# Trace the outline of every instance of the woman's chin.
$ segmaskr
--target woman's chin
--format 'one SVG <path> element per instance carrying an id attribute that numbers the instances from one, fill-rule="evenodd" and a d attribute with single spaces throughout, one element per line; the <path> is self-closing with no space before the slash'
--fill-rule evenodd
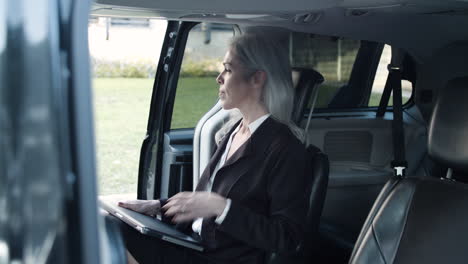
<path id="1" fill-rule="evenodd" d="M 223 104 L 222 107 L 224 110 L 230 110 L 234 108 L 232 107 L 230 107 Z"/>
<path id="2" fill-rule="evenodd" d="M 226 100 L 220 99 L 221 105 L 224 110 L 230 110 L 234 108 L 234 107 L 225 101 Z"/>

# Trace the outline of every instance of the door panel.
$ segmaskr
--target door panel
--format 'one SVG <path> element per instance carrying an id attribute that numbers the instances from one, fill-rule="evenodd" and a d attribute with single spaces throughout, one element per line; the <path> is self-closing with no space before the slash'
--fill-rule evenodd
<path id="1" fill-rule="evenodd" d="M 192 177 L 192 167 L 193 139 L 194 129 L 184 129 L 182 130 L 174 130 L 164 134 L 164 143 L 163 166 L 161 180 L 161 197 L 164 198 L 170 197 L 175 194 L 182 191 L 191 191 L 193 182 Z"/>

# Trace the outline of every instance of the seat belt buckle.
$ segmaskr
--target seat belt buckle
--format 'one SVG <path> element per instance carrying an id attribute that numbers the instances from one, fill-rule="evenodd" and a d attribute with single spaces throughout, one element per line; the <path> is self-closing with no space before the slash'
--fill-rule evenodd
<path id="1" fill-rule="evenodd" d="M 407 168 L 404 166 L 397 166 L 395 167 L 394 168 L 394 172 L 396 176 L 403 177 L 405 176 L 405 172 Z"/>
<path id="2" fill-rule="evenodd" d="M 391 166 L 392 166 L 394 170 L 395 176 L 402 177 L 406 176 L 405 175 L 405 172 L 408 166 L 406 161 L 392 161 Z"/>

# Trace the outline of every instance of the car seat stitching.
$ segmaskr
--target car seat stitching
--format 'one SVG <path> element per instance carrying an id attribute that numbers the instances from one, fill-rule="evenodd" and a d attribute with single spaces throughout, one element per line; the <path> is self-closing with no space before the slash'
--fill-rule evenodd
<path id="1" fill-rule="evenodd" d="M 387 262 L 385 256 L 382 251 L 380 244 L 375 231 L 374 224 L 371 225 L 372 234 L 374 238 L 375 242 L 376 240 L 377 247 L 381 256 L 382 259 L 385 264 L 387 264 Z"/>

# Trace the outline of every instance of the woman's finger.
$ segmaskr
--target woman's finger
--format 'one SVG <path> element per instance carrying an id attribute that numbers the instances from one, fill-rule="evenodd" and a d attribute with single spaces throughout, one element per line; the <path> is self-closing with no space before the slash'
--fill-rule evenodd
<path id="1" fill-rule="evenodd" d="M 184 196 L 183 193 L 184 192 L 180 192 L 176 194 L 169 198 L 168 197 L 168 202 L 170 202 L 170 201 L 178 199 Z"/>
<path id="2" fill-rule="evenodd" d="M 180 213 L 184 213 L 185 211 L 183 210 L 183 206 L 181 205 L 176 205 L 178 206 L 173 206 L 166 210 L 166 212 L 164 214 L 167 216 L 172 216 Z"/>
<path id="3" fill-rule="evenodd" d="M 176 206 L 178 204 L 178 200 L 171 200 L 173 201 L 168 201 L 162 208 L 163 210 L 167 210 L 172 207 Z"/>
<path id="4" fill-rule="evenodd" d="M 129 202 L 120 202 L 119 201 L 118 206 L 125 208 L 134 210 L 135 208 L 135 204 L 127 203 Z"/>
<path id="5" fill-rule="evenodd" d="M 169 200 L 168 201 L 162 208 L 165 210 L 169 209 L 168 208 L 182 204 L 185 204 L 187 202 L 187 198 L 175 198 L 177 199 Z"/>
<path id="6" fill-rule="evenodd" d="M 190 197 L 194 195 L 196 193 L 194 192 L 180 192 L 175 195 L 169 198 L 168 201 L 170 201 L 176 199 L 185 199 Z"/>
<path id="7" fill-rule="evenodd" d="M 185 210 L 185 212 L 183 213 L 179 213 L 175 214 L 172 218 L 172 222 L 177 223 L 190 221 L 196 219 L 197 217 L 194 211 L 192 210 Z"/>
<path id="8" fill-rule="evenodd" d="M 191 220 L 195 218 L 196 217 L 192 217 L 194 216 L 190 214 L 178 214 L 172 218 L 172 222 L 177 223 L 186 222 Z"/>

